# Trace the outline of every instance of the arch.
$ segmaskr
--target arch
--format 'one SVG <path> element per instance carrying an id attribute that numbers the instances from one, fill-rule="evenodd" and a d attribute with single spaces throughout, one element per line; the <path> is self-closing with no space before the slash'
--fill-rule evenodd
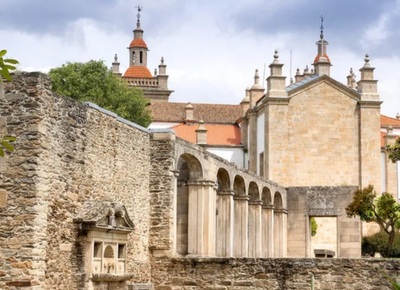
<path id="1" fill-rule="evenodd" d="M 215 234 L 216 238 L 216 255 L 220 257 L 228 257 L 232 256 L 233 230 L 233 195 L 231 185 L 230 177 L 228 172 L 225 168 L 220 168 L 217 173 L 217 188 L 216 211 L 217 209 L 216 218 L 216 230 Z"/>
<path id="2" fill-rule="evenodd" d="M 188 252 L 188 246 L 189 216 L 188 218 L 189 210 L 189 190 L 187 184 L 187 180 L 194 180 L 201 179 L 203 175 L 202 172 L 202 167 L 198 159 L 193 156 L 189 154 L 184 154 L 179 157 L 177 164 L 177 168 L 179 172 L 177 183 L 176 200 L 176 252 L 181 255 L 186 255 Z"/>
<path id="3" fill-rule="evenodd" d="M 282 197 L 281 193 L 277 191 L 274 195 L 274 257 L 278 258 L 279 257 L 283 257 L 284 255 L 284 249 L 285 245 L 284 238 L 284 224 L 285 224 L 283 212 L 283 204 Z"/>
<path id="4" fill-rule="evenodd" d="M 177 168 L 179 171 L 178 181 L 196 180 L 201 179 L 202 179 L 203 175 L 202 168 L 200 161 L 195 157 L 193 155 L 187 154 L 182 154 L 179 158 Z"/>
<path id="5" fill-rule="evenodd" d="M 230 179 L 229 174 L 227 170 L 223 168 L 220 168 L 217 173 L 217 189 L 218 191 L 222 191 L 231 189 Z"/>
<path id="6" fill-rule="evenodd" d="M 251 181 L 249 185 L 249 193 L 250 201 L 256 201 L 260 200 L 260 195 L 258 186 L 255 182 Z"/>
<path id="7" fill-rule="evenodd" d="M 281 193 L 277 191 L 276 193 L 275 191 L 274 198 L 274 203 L 275 209 L 283 209 L 283 204 L 282 197 Z"/>
<path id="8" fill-rule="evenodd" d="M 235 195 L 242 195 L 240 196 L 246 195 L 246 191 L 245 184 L 243 177 L 236 175 L 234 181 L 234 187 Z"/>
<path id="9" fill-rule="evenodd" d="M 134 50 L 132 53 L 132 63 L 135 64 L 136 62 L 136 55 Z"/>
<path id="10" fill-rule="evenodd" d="M 270 190 L 268 187 L 264 187 L 262 193 L 262 197 L 263 205 L 271 205 L 272 203 L 271 191 Z"/>
<path id="11" fill-rule="evenodd" d="M 143 51 L 140 51 L 140 64 L 144 63 L 143 62 Z"/>

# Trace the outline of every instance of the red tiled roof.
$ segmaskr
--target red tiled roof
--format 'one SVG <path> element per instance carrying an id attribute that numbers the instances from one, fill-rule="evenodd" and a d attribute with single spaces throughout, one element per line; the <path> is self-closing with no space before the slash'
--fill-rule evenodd
<path id="1" fill-rule="evenodd" d="M 315 65 L 320 59 L 322 57 L 326 58 L 328 61 L 329 63 L 330 61 L 329 56 L 326 54 L 319 55 L 319 54 L 315 57 L 314 62 Z"/>
<path id="2" fill-rule="evenodd" d="M 147 45 L 144 40 L 140 38 L 137 38 L 132 40 L 129 46 L 129 48 L 135 47 L 139 47 L 146 48 L 147 50 Z"/>
<path id="3" fill-rule="evenodd" d="M 145 78 L 151 78 L 153 77 L 147 67 L 143 66 L 130 66 L 126 71 L 123 76 L 124 77 Z"/>
<path id="4" fill-rule="evenodd" d="M 213 104 L 191 103 L 193 107 L 193 116 L 195 121 L 203 120 L 206 123 L 233 124 L 243 115 L 241 105 Z M 148 107 L 152 114 L 153 122 L 175 122 L 180 123 L 185 119 L 186 115 L 185 108 L 188 103 L 160 102 L 154 102 Z"/>
<path id="5" fill-rule="evenodd" d="M 241 145 L 241 137 L 240 128 L 235 125 L 223 124 L 225 125 L 217 124 L 203 124 L 207 130 L 207 144 L 210 145 L 230 146 Z M 192 143 L 196 143 L 196 130 L 199 126 L 199 123 L 189 125 L 183 123 L 170 128 L 174 130 L 177 136 L 187 141 Z"/>
<path id="6" fill-rule="evenodd" d="M 400 128 L 400 120 L 395 118 L 393 118 L 383 115 L 382 114 L 380 118 L 381 126 L 382 127 L 386 127 L 391 126 L 395 128 Z"/>

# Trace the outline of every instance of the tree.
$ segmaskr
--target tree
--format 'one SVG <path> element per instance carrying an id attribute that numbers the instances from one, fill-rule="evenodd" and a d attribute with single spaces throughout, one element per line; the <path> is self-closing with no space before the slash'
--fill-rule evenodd
<path id="1" fill-rule="evenodd" d="M 390 158 L 393 163 L 396 163 L 396 161 L 400 161 L 400 138 L 397 138 L 397 139 L 394 144 L 386 146 L 386 149 L 389 153 L 389 160 Z"/>
<path id="2" fill-rule="evenodd" d="M 396 202 L 392 195 L 388 193 L 384 193 L 380 196 L 378 198 L 372 185 L 370 185 L 362 189 L 358 189 L 354 193 L 352 202 L 346 207 L 346 213 L 348 217 L 352 217 L 359 216 L 362 221 L 378 223 L 382 230 L 387 233 L 389 237 L 387 246 L 386 255 L 390 257 L 391 250 L 394 242 L 396 230 L 400 228 L 400 204 Z"/>
<path id="3" fill-rule="evenodd" d="M 137 123 L 145 127 L 149 125 L 151 121 L 150 112 L 146 107 L 149 103 L 143 96 L 143 92 L 137 88 L 131 88 L 110 70 L 106 66 L 103 61 L 96 61 L 92 60 L 85 63 L 67 63 L 58 68 L 51 69 L 49 73 L 51 80 L 53 91 L 59 94 L 73 98 L 80 101 L 89 101 L 95 103 L 101 107 L 114 112 L 121 117 Z"/>
<path id="4" fill-rule="evenodd" d="M 12 81 L 12 77 L 10 76 L 10 72 L 16 69 L 15 65 L 17 65 L 18 61 L 14 59 L 4 58 L 4 57 L 7 52 L 6 50 L 1 50 L 0 53 L 0 81 L 1 83 L 4 79 L 8 81 Z M 15 151 L 14 150 L 14 146 L 10 143 L 15 141 L 16 139 L 15 137 L 11 136 L 2 136 L 0 146 L 0 157 L 4 157 L 6 151 L 11 152 Z"/>

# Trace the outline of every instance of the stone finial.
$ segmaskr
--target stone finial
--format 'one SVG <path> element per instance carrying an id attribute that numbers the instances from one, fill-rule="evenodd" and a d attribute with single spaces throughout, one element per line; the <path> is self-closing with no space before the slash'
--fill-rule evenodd
<path id="1" fill-rule="evenodd" d="M 115 54 L 114 59 L 115 62 L 118 62 L 118 58 L 117 54 Z"/>
<path id="2" fill-rule="evenodd" d="M 158 73 L 156 68 L 154 71 L 154 76 L 157 76 L 157 72 Z"/>
<path id="3" fill-rule="evenodd" d="M 296 70 L 296 75 L 301 75 L 300 70 L 298 67 Z"/>
<path id="4" fill-rule="evenodd" d="M 165 58 L 161 57 L 161 64 L 164 64 L 164 59 Z"/>
<path id="5" fill-rule="evenodd" d="M 365 62 L 364 67 L 370 67 L 370 63 L 368 62 L 370 62 L 370 58 L 368 54 L 366 54 L 364 60 Z"/>
<path id="6" fill-rule="evenodd" d="M 276 63 L 279 63 L 279 57 L 278 50 L 275 50 L 274 53 L 274 57 L 273 55 L 274 61 L 272 62 Z"/>
<path id="7" fill-rule="evenodd" d="M 254 84 L 259 84 L 259 76 L 258 69 L 256 69 L 255 72 L 254 80 Z"/>
<path id="8" fill-rule="evenodd" d="M 399 121 L 400 117 L 400 113 L 397 113 L 396 115 L 396 119 L 398 119 Z"/>
<path id="9" fill-rule="evenodd" d="M 309 74 L 309 68 L 307 64 L 304 70 L 304 74 Z"/>
<path id="10" fill-rule="evenodd" d="M 389 125 L 387 129 L 387 135 L 393 135 L 393 129 L 392 125 Z"/>
<path id="11" fill-rule="evenodd" d="M 196 130 L 196 143 L 200 145 L 208 144 L 207 143 L 207 130 L 204 124 L 204 121 L 200 119 L 198 128 Z"/>
<path id="12" fill-rule="evenodd" d="M 193 122 L 194 118 L 194 117 L 193 113 L 194 109 L 193 105 L 189 102 L 185 107 L 185 121 L 189 122 Z"/>

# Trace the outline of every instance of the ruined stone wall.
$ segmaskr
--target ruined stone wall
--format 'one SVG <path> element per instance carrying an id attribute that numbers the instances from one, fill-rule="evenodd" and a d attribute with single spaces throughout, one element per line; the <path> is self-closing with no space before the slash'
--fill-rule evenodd
<path id="1" fill-rule="evenodd" d="M 218 290 L 260 289 L 277 290 L 285 290 L 289 289 L 304 290 L 311 290 L 312 276 L 314 276 L 314 289 L 323 290 L 339 289 L 344 290 L 387 290 L 392 289 L 385 275 L 396 277 L 400 268 L 400 261 L 396 260 L 374 259 L 254 259 L 238 258 L 234 259 L 216 258 L 203 259 L 199 258 L 176 258 L 172 259 L 165 258 L 154 260 L 152 273 L 155 290 L 201 289 Z"/>
<path id="2" fill-rule="evenodd" d="M 14 76 L 14 82 L 5 85 L 5 101 L 0 105 L 2 120 L 6 120 L 6 130 L 17 137 L 15 153 L 10 155 L 0 166 L 1 179 L 0 190 L 6 193 L 7 201 L 0 204 L 0 289 L 10 289 L 14 286 L 29 286 L 33 289 L 79 289 L 88 285 L 83 262 L 83 249 L 84 237 L 78 237 L 77 226 L 72 222 L 85 201 L 91 200 L 120 202 L 126 206 L 129 216 L 135 225 L 135 231 L 128 236 L 128 272 L 135 273 L 134 282 L 147 282 L 150 277 L 150 271 L 148 247 L 150 199 L 149 191 L 150 167 L 150 141 L 149 134 L 107 112 L 77 102 L 68 98 L 55 96 L 51 92 L 47 76 L 37 73 L 23 73 Z"/>

